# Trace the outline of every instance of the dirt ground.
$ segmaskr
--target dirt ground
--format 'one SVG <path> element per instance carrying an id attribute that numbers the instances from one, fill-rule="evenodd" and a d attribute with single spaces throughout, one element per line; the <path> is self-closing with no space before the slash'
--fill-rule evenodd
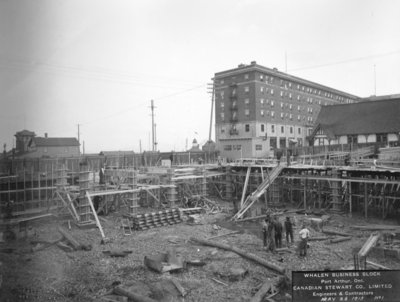
<path id="1" fill-rule="evenodd" d="M 260 222 L 249 222 L 233 223 L 228 220 L 233 214 L 233 207 L 227 203 L 222 203 L 223 212 L 216 214 L 201 213 L 201 224 L 189 224 L 188 222 L 136 232 L 130 236 L 124 236 L 120 222 L 120 214 L 114 213 L 101 220 L 106 236 L 111 242 L 102 245 L 99 229 L 80 229 L 72 223 L 69 231 L 79 242 L 92 245 L 91 251 L 79 251 L 65 252 L 55 245 L 33 253 L 31 241 L 36 240 L 54 241 L 62 236 L 57 230 L 60 225 L 68 229 L 68 219 L 60 219 L 52 218 L 35 222 L 30 225 L 35 234 L 26 239 L 20 239 L 13 242 L 0 244 L 0 256 L 2 279 L 0 294 L 0 301 L 101 301 L 101 297 L 108 293 L 118 284 L 145 295 L 150 294 L 156 301 L 248 301 L 266 280 L 276 277 L 276 273 L 256 263 L 243 258 L 235 253 L 215 248 L 198 245 L 188 241 L 190 237 L 205 238 L 238 230 L 237 234 L 220 237 L 215 241 L 235 246 L 245 251 L 287 268 L 289 272 L 301 270 L 348 269 L 353 266 L 353 253 L 359 250 L 370 234 L 370 231 L 356 231 L 349 226 L 371 223 L 376 224 L 395 224 L 391 220 L 365 219 L 355 216 L 351 218 L 346 216 L 332 215 L 326 228 L 343 232 L 353 232 L 352 240 L 329 245 L 326 241 L 311 241 L 307 257 L 300 258 L 296 250 L 296 244 L 291 245 L 288 252 L 274 254 L 263 250 Z M 181 272 L 161 274 L 150 270 L 142 263 L 145 256 L 164 252 L 173 248 L 187 260 L 199 259 L 205 262 L 205 266 L 189 266 Z M 396 259 L 372 255 L 367 259 L 393 269 L 400 269 L 400 262 Z M 110 257 L 102 252 L 115 249 L 133 251 L 125 258 Z M 290 301 L 291 289 L 285 288 L 272 298 L 276 301 Z M 179 297 L 179 293 L 169 280 L 172 277 L 179 281 L 188 293 L 185 298 Z M 247 272 L 238 280 L 233 280 L 225 275 L 232 267 Z M 295 239 L 298 239 L 299 224 L 306 217 L 301 214 L 290 214 L 297 222 L 295 229 Z M 311 229 L 311 236 L 326 236 Z M 221 281 L 226 284 L 218 283 L 212 279 Z M 283 221 L 286 215 L 279 217 Z M 215 225 L 220 225 L 217 231 Z"/>

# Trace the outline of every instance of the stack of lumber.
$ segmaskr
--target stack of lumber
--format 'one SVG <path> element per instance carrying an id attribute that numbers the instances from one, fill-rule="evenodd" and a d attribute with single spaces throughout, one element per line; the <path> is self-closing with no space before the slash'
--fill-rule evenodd
<path id="1" fill-rule="evenodd" d="M 193 208 L 181 208 L 180 211 L 185 214 L 187 215 L 200 214 L 202 212 L 203 208 L 199 207 L 195 207 Z"/>
<path id="2" fill-rule="evenodd" d="M 137 230 L 146 230 L 154 227 L 158 227 L 175 224 L 182 222 L 181 215 L 179 209 L 167 209 L 167 210 L 137 215 L 132 217 L 133 224 L 133 228 Z"/>

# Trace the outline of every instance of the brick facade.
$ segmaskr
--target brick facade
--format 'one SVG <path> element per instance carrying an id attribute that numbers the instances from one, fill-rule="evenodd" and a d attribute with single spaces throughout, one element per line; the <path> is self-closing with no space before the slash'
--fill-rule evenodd
<path id="1" fill-rule="evenodd" d="M 242 157 L 265 157 L 272 156 L 274 149 L 290 147 L 290 144 L 304 145 L 307 137 L 311 132 L 321 106 L 345 103 L 352 103 L 358 101 L 358 97 L 315 83 L 283 73 L 277 70 L 264 67 L 253 62 L 249 65 L 240 64 L 238 68 L 216 73 L 214 78 L 215 92 L 215 98 L 216 142 L 222 156 L 232 159 Z"/>

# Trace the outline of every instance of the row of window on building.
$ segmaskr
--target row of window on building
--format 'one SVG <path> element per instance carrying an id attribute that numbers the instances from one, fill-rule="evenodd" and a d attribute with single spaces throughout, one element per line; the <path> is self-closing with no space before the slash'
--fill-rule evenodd
<path id="1" fill-rule="evenodd" d="M 299 95 L 297 95 L 297 101 L 301 102 L 302 101 L 306 102 L 309 104 L 326 105 L 324 106 L 328 105 L 328 102 L 326 101 L 322 102 L 321 100 L 314 99 L 310 97 L 303 97 Z M 259 101 L 262 107 L 264 104 L 268 104 L 270 103 L 273 107 L 274 100 L 265 99 L 261 97 Z M 224 91 L 221 91 L 220 96 L 221 100 L 221 104 L 223 104 L 224 94 L 225 96 Z M 250 103 L 250 99 L 248 98 L 244 98 L 244 102 L 245 104 L 249 104 Z M 291 92 L 289 95 L 289 99 L 293 100 Z M 273 95 L 273 89 L 271 89 L 271 95 Z M 283 92 L 281 90 L 281 96 Z"/>
<path id="2" fill-rule="evenodd" d="M 294 120 L 295 116 L 291 113 L 280 112 L 280 118 L 284 120 L 285 119 Z M 297 115 L 297 121 L 305 121 L 307 117 L 307 122 L 311 123 L 315 122 L 312 116 L 305 116 Z M 275 118 L 275 111 L 268 111 L 261 110 L 260 113 L 261 116 L 266 116 L 271 118 Z M 231 113 L 231 119 L 235 121 L 238 119 L 236 110 Z M 225 120 L 225 113 L 221 111 L 220 115 L 221 121 L 224 122 Z M 250 112 L 249 108 L 244 110 L 245 116 L 250 116 Z"/>
<path id="3" fill-rule="evenodd" d="M 242 146 L 240 145 L 224 145 L 224 151 L 240 151 L 242 150 Z M 255 146 L 255 150 L 258 151 L 262 151 L 262 149 L 263 149 L 261 144 L 256 144 Z"/>
<path id="4" fill-rule="evenodd" d="M 261 132 L 265 132 L 266 130 L 266 126 L 265 124 L 261 124 L 260 127 Z M 294 131 L 295 127 L 293 126 L 289 126 L 289 134 L 294 134 Z M 281 134 L 285 134 L 285 126 L 281 125 L 280 128 L 280 132 Z M 245 132 L 250 132 L 250 124 L 245 124 Z M 276 127 L 273 123 L 271 126 L 271 133 L 275 133 L 276 129 Z M 297 134 L 300 135 L 301 135 L 302 131 L 302 128 L 301 127 L 297 127 Z M 225 133 L 225 128 L 221 128 L 221 133 Z M 236 126 L 235 129 L 236 131 Z"/>
<path id="5" fill-rule="evenodd" d="M 297 107 L 289 103 L 285 103 L 281 102 L 280 105 L 280 106 L 282 109 L 286 109 L 293 110 L 294 107 Z M 269 101 L 268 98 L 264 104 L 264 99 L 261 99 L 260 102 L 262 107 L 265 104 L 269 105 L 270 107 L 274 107 L 275 103 L 274 100 Z M 237 109 L 237 102 L 235 99 L 233 102 L 232 100 L 231 107 L 233 109 Z M 313 113 L 313 107 L 307 107 L 307 112 L 309 113 Z M 298 104 L 297 108 L 298 111 L 302 111 L 301 110 L 306 108 L 299 105 Z M 221 108 L 225 108 L 225 104 L 224 102 L 220 102 L 220 106 Z M 245 99 L 245 104 L 249 104 L 249 99 Z M 262 116 L 264 111 L 264 110 L 262 108 L 261 113 Z M 248 109 L 244 109 L 248 111 L 250 110 Z"/>
<path id="6" fill-rule="evenodd" d="M 297 84 L 283 79 L 277 78 L 276 79 L 272 76 L 265 75 L 263 74 L 259 74 L 259 81 L 279 86 L 285 89 L 296 89 L 303 92 L 320 96 L 332 99 L 337 101 L 341 103 L 352 103 L 355 101 L 337 94 L 332 93 L 332 92 L 314 88 L 303 85 Z M 244 74 L 244 79 L 249 81 L 249 74 Z M 222 85 L 226 82 L 222 78 L 219 83 Z M 250 87 L 246 86 L 244 91 L 248 92 Z M 233 82 L 236 80 L 236 76 L 232 77 Z M 271 94 L 274 94 L 273 89 L 271 89 Z M 280 96 L 283 96 L 282 91 Z M 263 87 L 260 88 L 263 89 Z"/>
<path id="7" fill-rule="evenodd" d="M 223 146 L 224 151 L 242 151 L 242 146 L 240 145 L 231 145 L 227 144 Z M 279 139 L 279 148 L 285 148 L 286 148 L 288 144 L 286 143 L 289 141 L 294 140 L 294 138 L 286 138 L 282 137 L 280 138 Z M 278 148 L 278 138 L 276 137 L 270 137 L 269 140 L 269 147 L 273 149 L 274 149 Z M 255 146 L 255 150 L 258 151 L 262 151 L 263 149 L 263 145 L 261 144 L 256 144 Z M 302 146 L 302 139 L 300 138 L 296 140 L 299 146 Z"/>

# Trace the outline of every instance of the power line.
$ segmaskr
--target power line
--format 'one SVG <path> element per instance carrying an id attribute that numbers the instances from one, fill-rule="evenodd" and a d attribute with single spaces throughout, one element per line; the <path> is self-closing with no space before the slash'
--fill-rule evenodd
<path id="1" fill-rule="evenodd" d="M 146 102 L 142 102 L 134 106 L 128 107 L 122 110 L 105 116 L 86 122 L 82 122 L 81 125 L 85 125 L 100 121 L 114 117 L 125 113 L 136 109 L 141 106 L 146 104 Z M 152 99 L 155 100 L 160 100 L 172 97 L 178 95 L 183 94 L 187 92 L 201 88 L 202 88 L 207 85 L 205 84 L 197 86 L 187 89 L 171 94 Z"/>
<path id="2" fill-rule="evenodd" d="M 32 72 L 45 72 L 55 74 L 60 74 L 73 77 L 84 78 L 90 78 L 88 79 L 130 84 L 141 84 L 146 86 L 166 88 L 172 88 L 174 87 L 163 85 L 156 85 L 153 83 L 162 81 L 167 82 L 172 82 L 175 84 L 179 83 L 179 88 L 183 86 L 187 86 L 198 82 L 179 79 L 175 79 L 157 75 L 134 74 L 110 69 L 67 66 L 43 63 L 31 63 L 20 61 L 10 61 L 0 59 L 0 67 L 11 69 L 26 69 Z"/>
<path id="3" fill-rule="evenodd" d="M 156 98 L 155 99 L 155 100 L 159 100 L 172 97 L 173 96 L 174 96 L 186 93 L 187 92 L 201 88 L 203 88 L 207 85 L 205 84 L 201 84 L 203 85 L 196 86 L 179 92 L 175 93 L 160 97 Z"/>
<path id="4" fill-rule="evenodd" d="M 287 70 L 290 72 L 313 69 L 330 66 L 348 63 L 365 60 L 375 58 L 389 56 L 400 53 L 400 50 L 384 53 L 361 57 L 349 59 L 328 63 L 316 65 L 311 65 L 311 66 L 296 68 Z"/>

